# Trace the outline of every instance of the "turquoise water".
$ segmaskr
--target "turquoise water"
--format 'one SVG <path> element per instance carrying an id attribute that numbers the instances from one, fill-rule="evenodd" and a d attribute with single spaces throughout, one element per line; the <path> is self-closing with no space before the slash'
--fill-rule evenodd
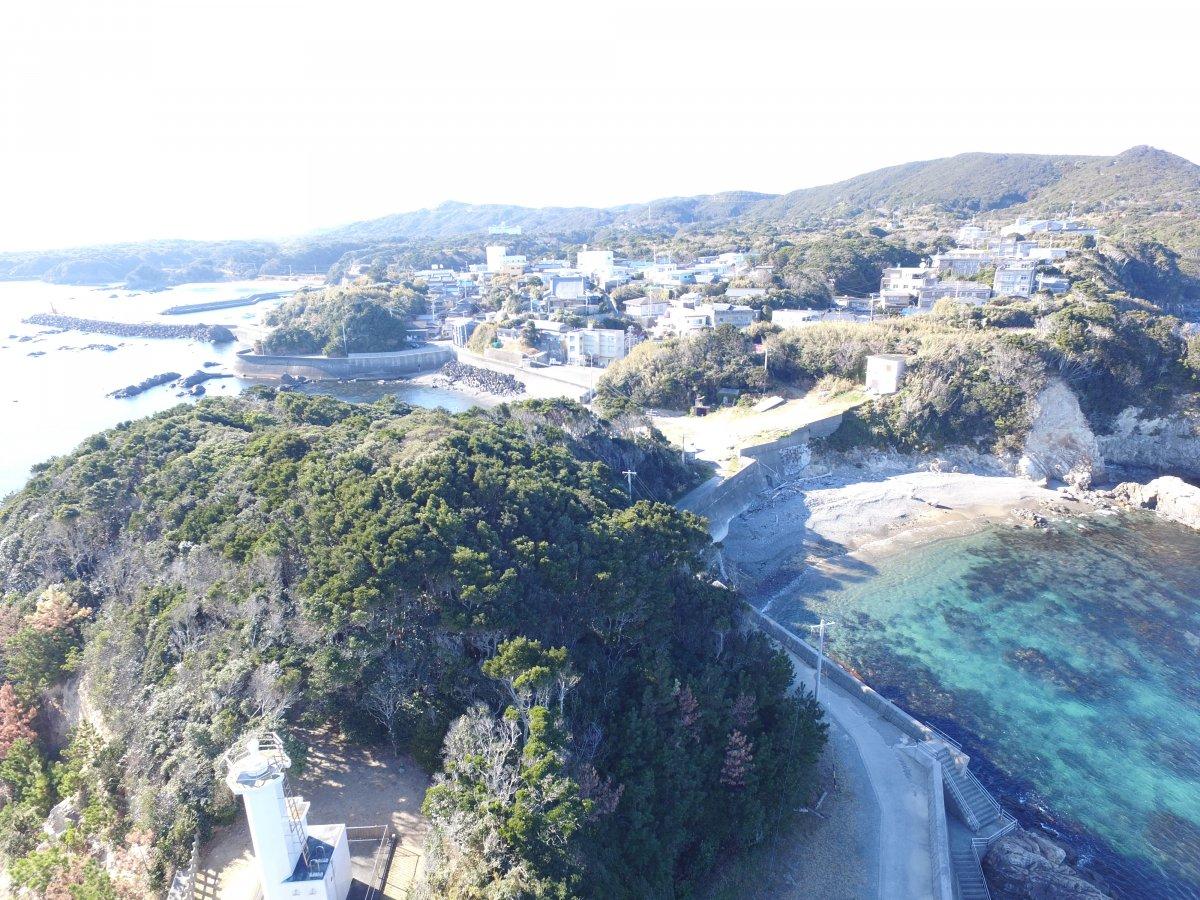
<path id="1" fill-rule="evenodd" d="M 1066 836 L 1087 863 L 1124 897 L 1200 897 L 1200 534 L 1144 515 L 1115 517 L 1092 516 L 1057 523 L 1050 531 L 1001 527 L 908 550 L 848 582 L 826 584 L 788 602 L 776 601 L 771 612 L 786 623 L 812 622 L 817 613 L 840 622 L 831 632 L 833 653 L 875 687 L 918 716 L 961 738 L 981 775 L 1026 825 L 1044 823 Z"/>

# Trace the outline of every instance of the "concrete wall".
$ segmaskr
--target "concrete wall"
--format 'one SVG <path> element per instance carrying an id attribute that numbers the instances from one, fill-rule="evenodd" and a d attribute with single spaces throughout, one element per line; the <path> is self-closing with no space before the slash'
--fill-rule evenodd
<path id="1" fill-rule="evenodd" d="M 427 346 L 412 349 L 385 353 L 352 354 L 347 357 L 292 356 L 238 353 L 233 367 L 244 377 L 277 378 L 285 374 L 320 379 L 337 379 L 363 377 L 392 377 L 414 374 L 435 369 L 454 358 L 453 352 L 448 347 Z"/>
<path id="2" fill-rule="evenodd" d="M 926 796 L 928 804 L 930 857 L 933 876 L 934 897 L 938 900 L 955 900 L 954 884 L 950 852 L 949 833 L 946 814 L 942 768 L 938 761 L 915 747 L 901 747 L 923 772 L 927 782 Z"/>

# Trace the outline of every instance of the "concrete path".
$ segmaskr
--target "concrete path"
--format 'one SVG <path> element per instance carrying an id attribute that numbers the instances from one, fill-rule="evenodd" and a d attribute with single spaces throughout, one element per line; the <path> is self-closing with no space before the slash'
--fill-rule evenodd
<path id="1" fill-rule="evenodd" d="M 855 791 L 869 791 L 873 795 L 878 829 L 878 865 L 867 897 L 877 897 L 881 900 L 905 900 L 935 896 L 933 867 L 931 861 L 928 786 L 915 762 L 899 749 L 907 739 L 897 729 L 885 722 L 845 691 L 823 679 L 820 700 L 828 715 L 849 737 L 858 751 L 863 767 L 843 770 L 844 776 L 856 782 Z M 816 671 L 790 653 L 797 681 L 812 691 Z"/>

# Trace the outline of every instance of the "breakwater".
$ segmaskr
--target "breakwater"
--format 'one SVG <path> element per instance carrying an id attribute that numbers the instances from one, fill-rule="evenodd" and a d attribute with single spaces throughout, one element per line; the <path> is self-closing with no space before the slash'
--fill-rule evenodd
<path id="1" fill-rule="evenodd" d="M 411 349 L 389 352 L 351 354 L 345 357 L 268 355 L 245 351 L 237 354 L 235 366 L 240 375 L 255 378 L 279 378 L 285 374 L 321 380 L 353 378 L 391 378 L 433 370 L 454 359 L 454 354 L 446 348 L 430 345 Z"/>
<path id="2" fill-rule="evenodd" d="M 182 325 L 155 323 L 128 323 L 89 319 L 57 314 L 38 313 L 24 318 L 23 323 L 91 333 L 97 333 L 125 337 L 165 339 L 190 339 L 218 343 L 228 343 L 236 339 L 230 328 L 218 325 L 211 326 L 202 324 Z"/>
<path id="3" fill-rule="evenodd" d="M 218 301 L 212 301 L 175 305 L 162 310 L 161 315 L 179 315 L 249 306 L 298 293 L 304 293 L 306 289 L 298 291 L 287 290 L 259 293 L 244 297 Z"/>

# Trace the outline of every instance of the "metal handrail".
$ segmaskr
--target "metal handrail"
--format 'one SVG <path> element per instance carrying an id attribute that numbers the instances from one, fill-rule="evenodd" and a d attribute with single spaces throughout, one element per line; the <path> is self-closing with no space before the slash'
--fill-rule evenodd
<path id="1" fill-rule="evenodd" d="M 981 838 L 972 838 L 971 843 L 974 859 L 982 880 L 983 887 L 987 897 L 991 900 L 991 896 L 990 889 L 987 883 L 986 875 L 983 871 L 982 866 L 982 858 L 991 842 L 987 839 Z"/>
<path id="2" fill-rule="evenodd" d="M 989 805 L 995 811 L 995 818 L 1003 818 L 1006 814 L 1002 807 L 989 790 L 985 787 L 968 767 L 964 767 L 962 771 L 965 775 L 981 792 L 986 799 Z"/>
<path id="3" fill-rule="evenodd" d="M 961 752 L 962 748 L 961 744 L 936 727 L 927 723 L 922 723 L 941 740 L 945 742 L 957 750 Z"/>

